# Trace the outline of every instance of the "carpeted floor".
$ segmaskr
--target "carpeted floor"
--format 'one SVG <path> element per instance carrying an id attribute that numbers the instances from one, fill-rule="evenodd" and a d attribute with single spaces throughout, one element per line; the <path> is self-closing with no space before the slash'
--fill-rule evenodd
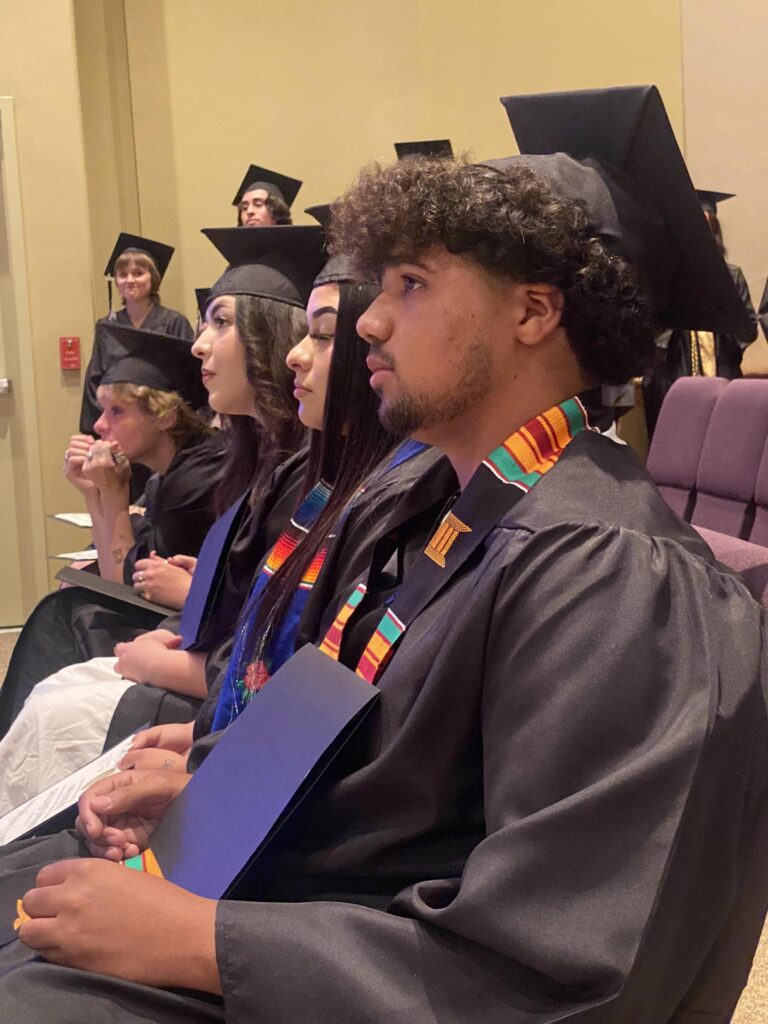
<path id="1" fill-rule="evenodd" d="M 731 1024 L 765 1024 L 768 1020 L 768 928 L 766 928 L 757 953 L 749 984 L 742 997 L 736 1014 Z M 0 685 L 4 678 L 18 633 L 0 633 Z"/>

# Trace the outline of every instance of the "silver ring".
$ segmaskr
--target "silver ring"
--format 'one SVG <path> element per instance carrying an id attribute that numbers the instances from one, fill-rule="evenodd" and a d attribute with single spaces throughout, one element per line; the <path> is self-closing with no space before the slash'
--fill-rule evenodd
<path id="1" fill-rule="evenodd" d="M 70 458 L 70 453 L 68 449 L 65 453 L 64 458 L 64 462 L 66 463 L 68 462 Z"/>
<path id="2" fill-rule="evenodd" d="M 86 460 L 90 462 L 94 459 L 95 454 L 93 450 L 94 449 L 90 449 L 86 455 Z"/>

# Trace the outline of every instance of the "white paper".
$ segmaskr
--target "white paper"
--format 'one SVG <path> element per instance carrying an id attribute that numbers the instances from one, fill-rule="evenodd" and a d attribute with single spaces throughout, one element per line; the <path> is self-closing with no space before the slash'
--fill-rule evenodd
<path id="1" fill-rule="evenodd" d="M 97 557 L 97 552 L 93 549 L 80 551 L 64 552 L 48 556 L 49 558 L 70 561 L 83 561 L 81 560 L 94 561 Z"/>
<path id="2" fill-rule="evenodd" d="M 75 512 L 71 513 L 60 513 L 54 514 L 51 518 L 66 522 L 81 528 L 92 528 L 92 518 L 90 514 L 86 512 Z"/>
<path id="3" fill-rule="evenodd" d="M 105 753 L 23 803 L 0 818 L 0 846 L 15 840 L 59 813 L 76 804 L 80 796 L 88 787 L 99 779 L 118 772 L 117 764 L 132 743 L 135 733 Z"/>

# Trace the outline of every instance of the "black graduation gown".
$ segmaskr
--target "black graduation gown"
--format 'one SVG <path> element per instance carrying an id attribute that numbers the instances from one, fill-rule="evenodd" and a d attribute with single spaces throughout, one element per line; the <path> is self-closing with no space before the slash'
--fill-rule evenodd
<path id="1" fill-rule="evenodd" d="M 277 468 L 267 490 L 259 500 L 248 500 L 230 546 L 222 551 L 223 571 L 203 578 L 198 564 L 192 586 L 204 586 L 207 591 L 205 613 L 195 640 L 188 649 L 206 653 L 227 648 L 241 608 L 249 594 L 255 570 L 264 554 L 276 543 L 297 504 L 304 478 L 307 452 L 303 449 Z M 141 683 L 127 689 L 116 706 L 104 744 L 105 751 L 144 724 L 184 723 L 196 717 L 202 702 L 198 699 Z M 180 615 L 160 623 L 164 627 L 179 632 Z"/>
<path id="2" fill-rule="evenodd" d="M 663 333 L 658 339 L 654 366 L 651 373 L 644 381 L 644 399 L 649 430 L 653 431 L 665 395 L 674 382 L 680 377 L 693 375 L 691 350 L 692 336 L 690 331 L 680 329 Z M 754 309 L 746 280 L 740 267 L 728 264 L 733 281 L 749 315 L 753 328 L 751 334 L 740 338 L 722 333 L 715 334 L 716 374 L 726 379 L 734 379 L 742 377 L 741 364 L 745 349 L 757 338 L 758 315 Z"/>
<path id="3" fill-rule="evenodd" d="M 40 963 L 16 942 L 0 950 L 0 1011 L 13 1020 L 182 1021 L 356 1024 L 394 1020 L 401 1024 L 678 1024 L 726 1019 L 743 983 L 747 950 L 757 942 L 768 891 L 763 847 L 755 859 L 755 821 L 765 793 L 768 730 L 761 682 L 763 611 L 690 529 L 670 512 L 631 453 L 594 434 L 580 434 L 541 482 L 502 519 L 483 547 L 413 623 L 380 680 L 382 697 L 368 724 L 345 751 L 299 832 L 282 845 L 278 871 L 263 885 L 261 902 L 221 901 L 217 913 L 217 951 L 224 1003 L 185 993 L 168 992 Z M 53 856 L 78 855 L 77 841 L 62 835 L 48 848 L 43 840 L 9 847 L 0 860 L 2 885 L 48 850 Z M 745 868 L 761 870 L 750 893 L 743 884 Z M 404 501 L 415 516 L 423 512 L 415 490 Z M 397 530 L 401 551 L 409 541 L 409 521 Z M 364 642 L 351 633 L 344 653 Z"/>
<path id="4" fill-rule="evenodd" d="M 100 410 L 96 398 L 96 393 L 101 380 L 108 368 L 119 358 L 125 354 L 124 346 L 109 334 L 107 328 L 110 322 L 108 318 L 101 318 L 96 322 L 94 341 L 91 356 L 86 370 L 80 418 L 80 432 L 84 434 L 92 434 L 94 425 L 100 414 Z M 186 339 L 192 341 L 194 337 L 194 332 L 189 322 L 182 314 L 159 305 L 155 305 L 150 310 L 142 325 L 143 329 Z M 124 308 L 115 313 L 115 323 L 131 327 L 130 317 Z"/>
<path id="5" fill-rule="evenodd" d="M 0 694 L 0 737 L 4 735 L 35 684 L 61 668 L 95 657 L 111 656 L 116 643 L 130 641 L 141 633 L 156 628 L 162 619 L 160 614 L 120 602 L 79 587 L 54 591 L 40 601 L 29 617 L 17 641 Z M 196 555 L 207 531 L 214 519 L 213 507 L 214 493 L 221 476 L 225 442 L 221 433 L 193 439 L 178 451 L 164 476 L 153 476 L 148 483 L 146 515 L 132 517 L 137 541 L 125 559 L 124 582 L 131 583 L 136 560 L 156 549 L 163 558 L 178 553 Z"/>

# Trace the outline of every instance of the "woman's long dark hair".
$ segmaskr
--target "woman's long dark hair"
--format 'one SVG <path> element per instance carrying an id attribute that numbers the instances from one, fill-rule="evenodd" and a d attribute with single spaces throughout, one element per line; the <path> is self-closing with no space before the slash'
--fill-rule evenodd
<path id="1" fill-rule="evenodd" d="M 276 467 L 298 449 L 306 433 L 296 415 L 296 405 L 293 395 L 293 375 L 284 362 L 288 351 L 305 335 L 307 327 L 306 315 L 300 308 L 262 297 L 239 295 L 236 299 L 236 327 L 245 350 L 247 378 L 254 392 L 257 418 L 237 415 L 223 418 L 227 439 L 227 453 L 222 482 L 217 490 L 215 504 L 219 515 L 250 487 L 254 501 L 264 492 Z"/>
<path id="2" fill-rule="evenodd" d="M 256 635 L 269 623 L 280 624 L 306 570 L 319 550 L 326 544 L 331 530 L 345 507 L 369 475 L 398 441 L 380 425 L 377 413 L 379 401 L 369 384 L 370 373 L 365 362 L 369 346 L 357 335 L 356 322 L 378 294 L 378 289 L 370 284 L 341 283 L 333 352 L 326 393 L 322 431 L 312 431 L 309 456 L 304 484 L 304 495 L 320 480 L 332 485 L 332 493 L 323 511 L 295 551 L 268 581 L 263 591 L 248 645 L 249 651 L 254 652 Z"/>

